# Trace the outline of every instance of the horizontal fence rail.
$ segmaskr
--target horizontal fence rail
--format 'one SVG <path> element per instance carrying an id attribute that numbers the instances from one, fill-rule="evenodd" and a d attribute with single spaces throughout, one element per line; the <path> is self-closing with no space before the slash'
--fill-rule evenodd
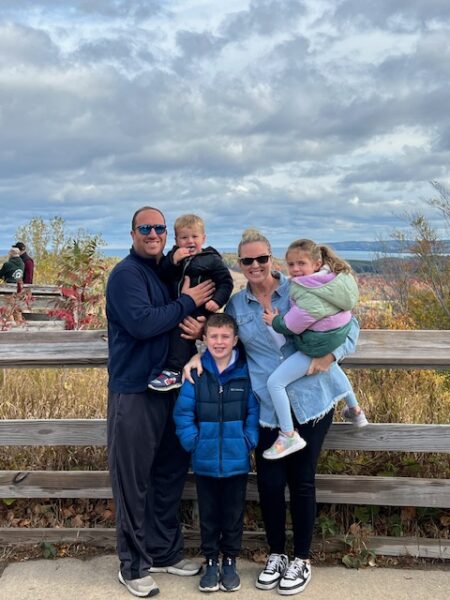
<path id="1" fill-rule="evenodd" d="M 106 330 L 86 331 L 37 332 L 16 331 L 0 332 L 0 367 L 106 367 L 108 351 Z M 357 350 L 354 354 L 344 359 L 342 364 L 347 368 L 450 368 L 450 332 L 440 330 L 420 331 L 363 330 L 360 335 Z"/>
<path id="2" fill-rule="evenodd" d="M 106 367 L 108 352 L 106 331 L 16 331 L 0 332 L 0 368 Z M 450 480 L 408 477 L 363 476 L 320 474 L 317 478 L 317 502 L 335 504 L 450 508 Z M 356 353 L 343 361 L 344 368 L 435 369 L 450 369 L 450 335 L 448 331 L 409 331 L 365 330 L 361 333 Z M 346 423 L 333 423 L 323 446 L 329 450 L 417 452 L 422 453 L 450 453 L 450 425 L 398 424 L 370 424 L 362 430 Z M 0 498 L 112 498 L 108 471 L 25 471 L 0 471 Z M 75 419 L 19 420 L 0 420 L 0 445 L 7 446 L 104 446 L 106 442 L 106 419 Z M 67 543 L 89 543 L 104 546 L 114 546 L 116 532 L 111 528 L 89 528 L 27 529 L 3 527 L 0 531 L 0 544 L 24 544 L 45 541 Z M 434 558 L 450 558 L 450 541 L 418 538 L 373 537 L 367 539 L 367 547 L 379 554 L 398 556 L 405 555 Z M 336 536 L 329 539 L 314 539 L 314 550 L 334 552 L 348 548 L 346 536 Z M 245 531 L 244 547 L 262 547 L 265 543 L 264 531 Z M 246 499 L 250 501 L 259 501 L 255 473 L 250 473 Z M 184 500 L 197 500 L 193 475 L 189 474 L 183 494 Z M 186 546 L 199 546 L 199 531 L 186 528 Z M 49 297 L 56 290 L 48 290 Z"/>
<path id="3" fill-rule="evenodd" d="M 320 474 L 316 477 L 318 502 L 338 504 L 405 506 L 450 508 L 450 480 L 398 477 L 332 475 Z M 108 471 L 0 471 L 0 498 L 86 498 L 99 499 L 112 497 Z M 183 493 L 183 500 L 196 500 L 196 489 L 193 475 L 189 473 Z M 256 483 L 256 474 L 252 472 L 249 476 L 246 499 L 250 501 L 259 501 Z M 289 499 L 288 490 L 285 498 Z"/>
<path id="4" fill-rule="evenodd" d="M 450 452 L 450 425 L 420 424 L 370 424 L 361 430 L 348 423 L 333 423 L 324 443 L 324 449 L 419 452 Z M 0 420 L 0 440 L 2 446 L 66 446 L 70 445 L 85 446 L 102 446 L 106 444 L 106 419 L 30 419 L 18 420 Z"/>
<path id="5" fill-rule="evenodd" d="M 44 542 L 56 544 L 85 544 L 99 546 L 105 548 L 115 548 L 116 542 L 115 528 L 94 527 L 96 528 L 35 528 L 31 529 L 23 528 L 0 528 L 0 545 L 14 545 L 39 544 Z M 365 542 L 367 548 L 379 555 L 390 556 L 410 556 L 416 558 L 426 558 L 435 559 L 450 558 L 450 540 L 437 540 L 425 538 L 376 536 L 367 538 Z M 312 548 L 313 552 L 348 552 L 348 536 L 338 535 L 331 538 L 323 539 L 319 537 L 313 539 Z M 261 530 L 243 532 L 243 548 L 254 549 L 265 547 L 265 532 Z M 198 548 L 200 544 L 200 532 L 185 527 L 183 531 L 185 546 L 189 548 Z M 287 531 L 288 538 L 292 538 L 292 532 Z"/>

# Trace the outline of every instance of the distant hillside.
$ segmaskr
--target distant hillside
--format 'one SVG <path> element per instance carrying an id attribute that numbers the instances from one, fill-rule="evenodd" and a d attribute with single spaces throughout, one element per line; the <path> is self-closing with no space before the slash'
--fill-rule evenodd
<path id="1" fill-rule="evenodd" d="M 397 261 L 405 260 L 405 256 L 400 254 L 397 256 L 392 256 L 384 258 L 379 258 L 372 260 L 355 260 L 351 259 L 347 261 L 351 266 L 355 273 L 380 274 L 398 271 L 398 267 L 394 266 Z M 222 256 L 224 261 L 233 273 L 238 275 L 241 273 L 238 262 L 236 253 L 223 253 Z M 273 259 L 275 269 L 287 274 L 285 262 L 281 259 L 274 258 Z"/>
<path id="2" fill-rule="evenodd" d="M 337 251 L 361 251 L 377 253 L 377 252 L 386 253 L 395 253 L 409 251 L 407 250 L 415 244 L 414 240 L 407 240 L 403 241 L 393 240 L 388 240 L 384 241 L 354 241 L 332 242 L 326 243 Z M 446 247 L 445 251 L 450 253 L 450 240 L 439 240 Z"/>

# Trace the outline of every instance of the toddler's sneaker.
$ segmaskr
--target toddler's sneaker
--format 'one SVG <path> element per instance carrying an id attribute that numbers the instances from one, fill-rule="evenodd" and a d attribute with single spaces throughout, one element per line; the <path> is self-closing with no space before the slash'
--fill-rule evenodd
<path id="1" fill-rule="evenodd" d="M 286 435 L 281 431 L 277 439 L 272 446 L 263 452 L 263 457 L 270 460 L 280 459 L 299 450 L 300 450 L 306 446 L 306 441 L 295 431 L 293 436 Z"/>
<path id="2" fill-rule="evenodd" d="M 289 562 L 287 555 L 273 553 L 268 556 L 264 569 L 259 575 L 254 585 L 259 589 L 268 590 L 277 587 L 279 582 L 288 566 Z"/>
<path id="3" fill-rule="evenodd" d="M 222 563 L 222 569 L 220 581 L 220 588 L 222 591 L 229 592 L 237 591 L 241 588 L 241 584 L 239 575 L 236 570 L 236 559 L 233 557 L 224 557 Z"/>
<path id="4" fill-rule="evenodd" d="M 298 558 L 295 558 L 289 565 L 281 579 L 278 588 L 278 593 L 281 595 L 293 595 L 302 592 L 310 582 L 311 576 L 311 566 L 310 561 Z"/>
<path id="5" fill-rule="evenodd" d="M 175 389 L 180 388 L 182 384 L 182 376 L 180 371 L 163 370 L 161 374 L 150 382 L 148 385 L 149 388 L 155 391 L 162 391 L 160 392 L 169 391 Z"/>
<path id="6" fill-rule="evenodd" d="M 208 559 L 206 565 L 204 574 L 201 578 L 199 584 L 199 590 L 203 592 L 214 592 L 219 590 L 219 584 L 220 578 L 219 567 L 217 559 Z"/>
<path id="7" fill-rule="evenodd" d="M 347 407 L 342 410 L 341 415 L 344 420 L 351 423 L 357 427 L 360 428 L 364 427 L 368 425 L 368 421 L 362 408 L 359 413 L 356 413 L 348 407 Z"/>

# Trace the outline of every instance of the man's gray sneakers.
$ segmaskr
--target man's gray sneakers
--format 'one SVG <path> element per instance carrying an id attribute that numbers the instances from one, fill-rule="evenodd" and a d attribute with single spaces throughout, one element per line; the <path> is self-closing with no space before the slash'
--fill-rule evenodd
<path id="1" fill-rule="evenodd" d="M 137 579 L 127 580 L 123 577 L 121 572 L 119 570 L 118 576 L 119 582 L 123 584 L 127 588 L 129 592 L 135 596 L 140 597 L 148 597 L 153 596 L 159 593 L 159 589 L 156 583 L 150 575 Z"/>
<path id="2" fill-rule="evenodd" d="M 167 566 L 153 566 L 149 569 L 150 573 L 167 573 L 176 575 L 181 576 L 194 576 L 200 573 L 202 566 L 198 563 L 188 559 L 182 559 L 173 565 Z"/>

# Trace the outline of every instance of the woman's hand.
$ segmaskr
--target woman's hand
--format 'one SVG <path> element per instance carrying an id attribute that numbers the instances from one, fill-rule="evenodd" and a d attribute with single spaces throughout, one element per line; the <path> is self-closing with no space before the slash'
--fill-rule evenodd
<path id="1" fill-rule="evenodd" d="M 202 367 L 200 354 L 195 354 L 183 368 L 183 382 L 186 378 L 191 384 L 194 384 L 194 381 L 191 375 L 191 371 L 196 368 L 198 375 L 201 375 L 203 371 L 203 367 Z"/>
<path id="2" fill-rule="evenodd" d="M 182 338 L 192 340 L 201 339 L 203 334 L 204 324 L 206 320 L 206 316 L 200 316 L 196 318 L 189 316 L 182 321 L 179 325 L 183 332 L 181 335 Z"/>
<path id="3" fill-rule="evenodd" d="M 307 371 L 306 375 L 311 375 L 327 371 L 335 360 L 334 354 L 330 353 L 322 357 L 317 358 L 313 358 Z"/>
<path id="4" fill-rule="evenodd" d="M 270 309 L 266 308 L 264 309 L 263 318 L 264 322 L 269 326 L 272 326 L 272 323 L 274 319 L 278 314 L 279 316 L 279 310 L 270 308 Z"/>

